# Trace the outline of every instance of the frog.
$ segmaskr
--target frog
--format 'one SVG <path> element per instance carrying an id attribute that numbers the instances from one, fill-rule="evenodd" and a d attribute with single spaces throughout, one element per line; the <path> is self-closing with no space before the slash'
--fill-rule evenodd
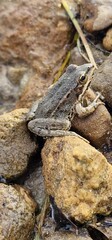
<path id="1" fill-rule="evenodd" d="M 44 138 L 51 137 L 72 135 L 70 136 L 77 136 L 85 140 L 86 142 L 85 138 L 82 137 L 78 134 L 76 132 L 70 131 L 71 127 L 71 124 L 75 114 L 77 114 L 79 108 L 79 113 L 81 116 L 81 104 L 79 104 L 78 99 L 80 99 L 80 102 L 89 84 L 86 83 L 87 86 L 85 88 L 85 80 L 87 83 L 87 75 L 89 71 L 92 67 L 92 63 L 88 63 L 78 66 L 74 64 L 69 65 L 64 73 L 54 85 L 50 88 L 46 94 L 40 101 L 35 103 L 32 107 L 27 116 L 28 125 L 28 129 L 35 134 Z M 92 113 L 97 107 L 101 103 L 97 101 L 99 99 L 100 95 L 98 95 L 95 99 L 90 105 L 86 107 L 85 115 L 88 115 L 88 112 Z M 83 118 L 84 116 L 84 107 L 82 105 L 83 114 Z"/>

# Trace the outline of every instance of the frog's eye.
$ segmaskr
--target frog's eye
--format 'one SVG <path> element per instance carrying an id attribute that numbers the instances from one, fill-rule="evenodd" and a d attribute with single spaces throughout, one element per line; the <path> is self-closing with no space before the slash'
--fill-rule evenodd
<path id="1" fill-rule="evenodd" d="M 80 82 L 83 82 L 85 79 L 85 73 L 83 73 L 80 77 Z"/>

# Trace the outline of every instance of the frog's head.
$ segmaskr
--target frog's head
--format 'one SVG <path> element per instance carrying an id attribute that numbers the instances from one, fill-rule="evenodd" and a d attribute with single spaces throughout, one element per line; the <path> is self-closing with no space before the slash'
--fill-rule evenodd
<path id="1" fill-rule="evenodd" d="M 67 73 L 69 74 L 73 73 L 71 74 L 76 73 L 74 74 L 77 79 L 78 77 L 78 82 L 79 80 L 83 82 L 86 76 L 89 71 L 93 66 L 91 63 L 87 63 L 87 64 L 80 65 L 80 66 L 73 64 L 69 65 L 66 70 Z"/>
<path id="2" fill-rule="evenodd" d="M 77 70 L 79 74 L 79 81 L 78 79 L 79 83 L 79 84 L 84 85 L 86 81 L 87 77 L 86 79 L 87 75 L 87 74 L 89 71 L 93 66 L 91 63 L 88 63 L 77 67 Z"/>
<path id="3" fill-rule="evenodd" d="M 78 87 L 81 88 L 84 86 L 87 80 L 87 74 L 89 71 L 93 66 L 91 63 L 86 63 L 88 64 L 84 64 L 79 66 L 72 64 L 68 66 L 66 70 L 67 74 L 72 76 L 74 78 L 74 82 L 77 83 Z"/>
<path id="4" fill-rule="evenodd" d="M 87 89 L 90 83 L 90 81 L 88 81 L 88 74 L 89 70 L 94 66 L 92 64 L 88 63 L 89 64 L 85 64 L 77 67 L 77 83 L 78 85 L 77 92 L 78 90 L 80 95 L 80 90 L 81 92 L 84 86 L 84 84 L 85 86 L 87 82 Z M 90 75 L 92 73 L 91 71 Z"/>

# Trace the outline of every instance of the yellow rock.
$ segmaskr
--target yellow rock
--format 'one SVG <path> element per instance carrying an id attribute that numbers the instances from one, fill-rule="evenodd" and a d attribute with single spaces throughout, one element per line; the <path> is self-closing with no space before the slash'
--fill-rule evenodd
<path id="1" fill-rule="evenodd" d="M 112 167 L 107 161 L 105 157 L 98 151 L 93 147 L 78 137 L 70 136 L 65 137 L 57 137 L 47 140 L 44 147 L 42 151 L 43 167 L 43 171 L 45 182 L 46 189 L 49 195 L 53 196 L 55 201 L 57 205 L 68 217 L 72 217 L 77 220 L 83 222 L 93 219 L 96 214 L 109 214 L 112 209 Z"/>
<path id="2" fill-rule="evenodd" d="M 17 109 L 13 111 L 4 114 L 0 116 L 0 175 L 6 178 L 10 178 L 18 176 L 24 172 L 26 168 L 29 161 L 29 158 L 32 152 L 34 152 L 37 148 L 37 146 L 35 142 L 31 140 L 29 132 L 27 128 L 26 121 L 26 115 L 28 111 L 28 109 L 24 108 L 22 109 Z"/>
<path id="3" fill-rule="evenodd" d="M 3 240 L 27 240 L 31 239 L 31 235 L 34 228 L 35 220 L 35 213 L 36 205 L 35 201 L 31 198 L 26 190 L 18 185 L 12 186 L 10 185 L 0 184 L 0 210 L 1 214 L 0 221 L 0 239 Z"/>

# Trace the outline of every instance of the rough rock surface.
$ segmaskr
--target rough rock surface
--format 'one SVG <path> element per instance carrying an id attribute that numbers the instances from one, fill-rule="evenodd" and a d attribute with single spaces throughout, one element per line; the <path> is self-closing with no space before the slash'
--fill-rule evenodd
<path id="1" fill-rule="evenodd" d="M 94 232 L 94 234 L 96 230 L 97 237 L 99 233 L 99 238 L 107 240 L 111 240 L 112 238 L 112 223 L 111 225 L 112 221 L 112 216 L 110 216 L 112 215 L 108 216 L 104 218 L 101 220 L 99 220 L 101 221 L 96 223 L 98 224 L 92 223 L 94 224 L 90 224 L 90 228 L 92 228 Z M 101 236 L 103 237 L 100 237 Z"/>
<path id="2" fill-rule="evenodd" d="M 108 106 L 109 104 L 111 108 L 112 106 L 112 52 L 107 59 L 102 64 L 94 74 L 91 84 L 91 86 L 93 89 L 93 90 L 101 92 L 101 93 L 104 97 L 105 98 L 104 101 L 108 103 Z"/>
<path id="3" fill-rule="evenodd" d="M 4 113 L 4 112 L 12 110 L 15 106 L 15 103 L 20 95 L 20 94 L 26 83 L 32 74 L 30 69 L 29 71 L 25 66 L 23 66 L 20 64 L 16 64 L 12 66 L 9 66 L 12 64 L 1 64 L 0 67 L 0 103 L 1 107 L 0 110 L 0 114 Z"/>
<path id="4" fill-rule="evenodd" d="M 104 48 L 110 51 L 112 51 L 112 28 L 111 28 L 107 31 L 106 35 L 103 40 L 103 44 Z"/>
<path id="5" fill-rule="evenodd" d="M 86 30 L 90 32 L 97 31 L 101 30 L 111 25 L 112 23 L 112 1 L 110 0 L 82 0 L 80 1 L 81 7 L 81 16 L 84 22 L 84 26 L 86 29 Z"/>
<path id="6" fill-rule="evenodd" d="M 27 191 L 21 187 L 16 185 L 15 187 L 9 185 L 9 186 L 4 184 L 0 184 L 0 239 L 3 240 L 31 240 L 31 235 L 34 227 L 35 221 L 35 213 L 36 205 L 33 199 L 29 196 Z"/>
<path id="7" fill-rule="evenodd" d="M 102 145 L 101 149 L 100 150 L 104 155 L 110 164 L 112 165 L 112 123 L 111 125 L 111 129 L 109 137 L 107 140 L 107 144 Z"/>
<path id="8" fill-rule="evenodd" d="M 42 151 L 43 167 L 43 171 L 45 182 L 46 189 L 49 195 L 53 196 L 55 201 L 57 205 L 68 217 L 72 217 L 79 221 L 84 222 L 93 219 L 96 214 L 109 214 L 112 210 L 112 167 L 107 161 L 105 157 L 93 147 L 84 141 L 77 137 L 65 136 L 67 137 L 57 137 L 47 140 Z"/>
<path id="9" fill-rule="evenodd" d="M 86 117 L 80 118 L 76 115 L 75 115 L 72 123 L 72 127 L 74 130 L 74 132 L 76 128 L 78 132 L 86 138 L 95 146 L 98 148 L 99 147 L 106 142 L 107 137 L 109 136 L 109 132 L 111 131 L 111 116 L 108 111 L 104 105 L 99 105 L 95 111 Z M 87 99 L 87 101 L 91 102 L 95 99 L 96 95 L 90 88 L 86 93 L 85 95 L 85 99 Z"/>
<path id="10" fill-rule="evenodd" d="M 33 197 L 35 201 L 39 204 L 40 208 L 41 208 L 45 198 L 45 192 L 44 181 L 42 173 L 42 168 L 40 167 L 38 168 L 36 168 L 30 175 L 26 180 L 24 183 L 24 186 L 31 191 Z"/>
<path id="11" fill-rule="evenodd" d="M 42 228 L 42 239 L 45 240 L 91 240 L 91 238 L 88 233 L 86 229 L 84 228 L 83 228 L 79 230 L 78 228 L 78 232 L 75 228 L 75 227 L 70 231 L 66 231 L 59 229 L 61 230 L 55 231 L 56 225 L 56 223 L 53 223 L 53 220 L 49 218 L 46 218 L 44 221 L 44 226 Z"/>
<path id="12" fill-rule="evenodd" d="M 69 64 L 73 64 L 80 65 L 87 63 L 83 56 L 81 54 L 78 48 L 79 47 L 74 47 L 71 51 L 71 55 L 70 59 Z M 101 64 L 107 57 L 102 51 L 97 48 L 97 45 L 96 48 L 89 42 L 90 47 L 96 63 L 99 64 Z"/>
<path id="13" fill-rule="evenodd" d="M 37 149 L 37 147 L 36 143 L 31 140 L 26 124 L 26 115 L 28 111 L 28 109 L 18 109 L 11 112 L 4 114 L 0 116 L 0 175 L 1 175 L 6 178 L 10 178 L 15 177 L 23 173 L 27 166 L 31 153 Z"/>
<path id="14" fill-rule="evenodd" d="M 20 68 L 26 68 L 25 83 L 28 82 L 22 93 L 21 99 L 17 104 L 17 108 L 23 107 L 27 107 L 31 106 L 32 102 L 36 100 L 42 96 L 51 84 L 55 75 L 62 63 L 68 50 L 68 46 L 71 36 L 71 28 L 72 26 L 69 21 L 64 9 L 61 5 L 61 0 L 54 1 L 44 0 L 43 1 L 37 0 L 31 0 L 33 1 L 25 0 L 17 0 L 15 1 L 11 0 L 6 1 L 0 1 L 0 34 L 0 60 L 7 72 L 7 67 Z M 77 12 L 76 4 L 72 0 L 68 2 L 72 5 L 72 9 L 74 5 L 74 12 Z M 10 78 L 6 81 L 10 82 Z M 9 77 L 8 73 L 6 77 Z"/>

